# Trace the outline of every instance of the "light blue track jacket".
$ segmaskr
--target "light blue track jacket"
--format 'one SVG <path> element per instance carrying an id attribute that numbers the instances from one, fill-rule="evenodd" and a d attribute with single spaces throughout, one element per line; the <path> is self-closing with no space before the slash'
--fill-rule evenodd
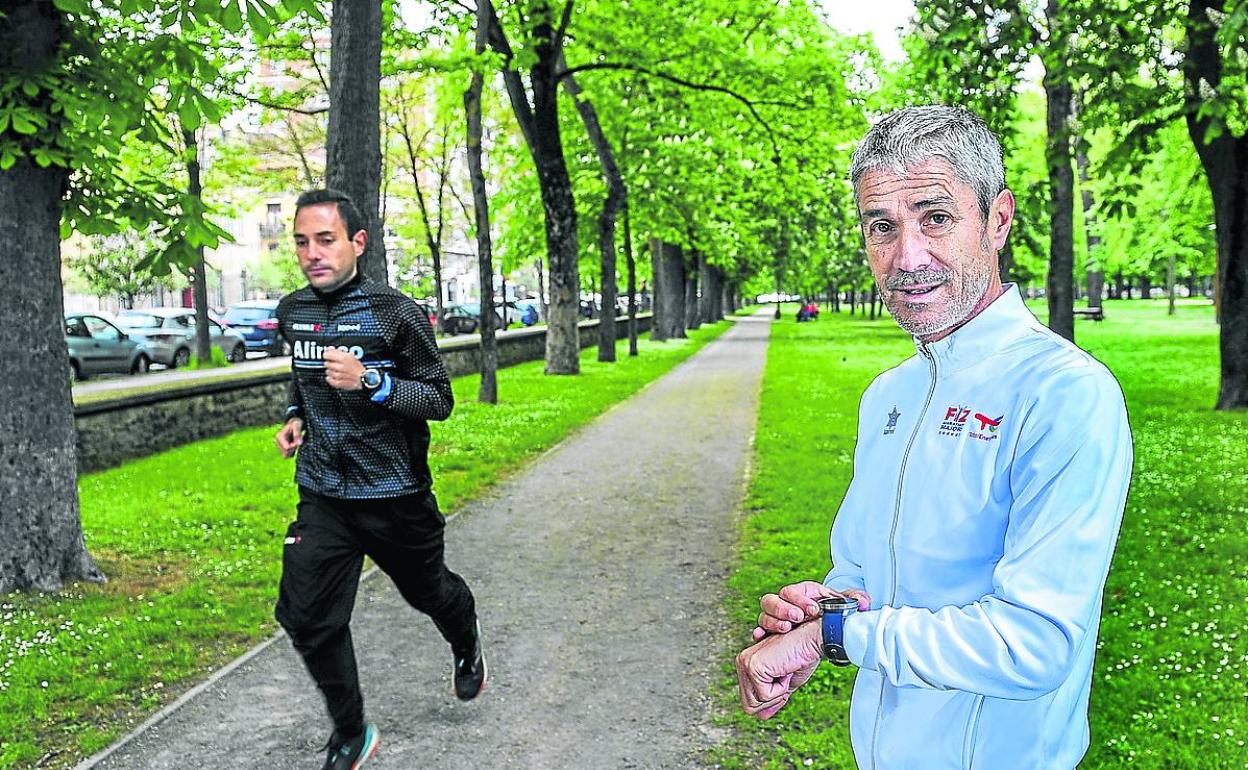
<path id="1" fill-rule="evenodd" d="M 849 617 L 844 628 L 848 656 L 859 668 L 851 703 L 851 738 L 857 762 L 863 770 L 1010 769 L 1061 770 L 1077 766 L 1089 743 L 1087 711 L 1102 594 L 1131 476 L 1132 444 L 1123 397 L 1115 378 L 1095 359 L 1042 326 L 1025 307 L 1015 286 L 946 339 L 916 346 L 919 354 L 877 377 L 861 399 L 853 479 L 830 532 L 833 568 L 824 582 L 833 589 L 863 588 L 872 596 L 872 609 Z"/>

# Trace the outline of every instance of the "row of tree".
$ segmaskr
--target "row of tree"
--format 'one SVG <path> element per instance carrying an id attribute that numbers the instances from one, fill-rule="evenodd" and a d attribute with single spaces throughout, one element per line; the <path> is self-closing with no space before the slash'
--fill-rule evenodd
<path id="1" fill-rule="evenodd" d="M 1083 269 L 1094 282 L 1114 273 L 1152 275 L 1161 260 L 1203 276 L 1212 241 L 1222 329 L 1221 409 L 1248 406 L 1248 215 L 1243 52 L 1248 0 L 1126 3 L 1054 0 L 974 6 L 942 0 L 920 0 L 902 66 L 885 67 L 868 41 L 837 35 L 822 21 L 814 2 L 615 0 L 430 0 L 417 6 L 381 0 L 250 0 L 220 4 L 193 0 L 9 0 L 0 10 L 0 164 L 0 223 L 22 259 L 0 263 L 0 276 L 25 286 L 27 299 L 0 305 L 0 319 L 30 335 L 7 335 L 6 351 L 30 377 L 0 385 L 9 404 L 0 463 L 13 469 L 0 485 L 1 541 L 16 544 L 0 555 L 0 590 L 99 576 L 82 546 L 74 480 L 72 417 L 61 328 L 59 234 L 73 230 L 92 235 L 140 229 L 162 244 L 143 265 L 158 274 L 179 267 L 203 276 L 202 250 L 229 236 L 215 221 L 244 205 L 239 188 L 333 186 L 353 195 L 370 221 L 364 274 L 386 281 L 385 223 L 428 252 L 438 284 L 446 231 L 462 225 L 476 237 L 482 292 L 488 296 L 495 272 L 536 262 L 548 287 L 547 373 L 577 373 L 579 298 L 587 286 L 601 294 L 603 312 L 612 317 L 620 282 L 631 300 L 643 280 L 655 291 L 657 335 L 673 336 L 730 308 L 735 296 L 765 291 L 869 293 L 872 288 L 845 168 L 870 115 L 904 104 L 944 99 L 974 108 L 1004 135 L 1021 217 L 1006 269 L 1026 281 L 1046 276 L 1053 328 L 1071 337 L 1077 240 Z M 241 116 L 268 126 L 261 136 L 223 146 L 203 175 L 203 130 Z M 480 398 L 493 401 L 491 313 L 482 313 L 485 372 Z M 1019 85 L 1032 60 L 1044 64 L 1043 99 Z M 615 323 L 602 323 L 598 357 L 613 359 Z M 250 76 L 265 67 L 290 76 L 278 87 Z"/>

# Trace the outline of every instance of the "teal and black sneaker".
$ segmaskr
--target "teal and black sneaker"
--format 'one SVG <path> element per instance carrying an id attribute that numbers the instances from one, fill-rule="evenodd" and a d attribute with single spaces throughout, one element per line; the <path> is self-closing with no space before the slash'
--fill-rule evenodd
<path id="1" fill-rule="evenodd" d="M 379 732 L 372 723 L 365 725 L 365 729 L 356 736 L 344 740 L 335 731 L 326 747 L 328 751 L 326 761 L 322 770 L 359 770 L 367 760 L 373 757 L 379 744 Z"/>
<path id="2" fill-rule="evenodd" d="M 477 697 L 485 688 L 487 677 L 486 663 L 482 647 L 479 621 L 474 627 L 471 645 L 461 649 L 453 649 L 454 661 L 453 675 L 455 694 L 461 700 L 467 701 Z"/>

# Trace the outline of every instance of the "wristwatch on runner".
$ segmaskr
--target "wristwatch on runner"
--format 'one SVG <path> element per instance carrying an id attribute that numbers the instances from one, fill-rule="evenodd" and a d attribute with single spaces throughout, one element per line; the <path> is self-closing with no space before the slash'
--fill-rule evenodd
<path id="1" fill-rule="evenodd" d="M 366 368 L 360 376 L 360 383 L 362 388 L 367 391 L 375 391 L 383 383 L 383 376 L 381 371 L 376 368 Z"/>
<path id="2" fill-rule="evenodd" d="M 844 646 L 844 622 L 847 617 L 857 611 L 858 605 L 857 599 L 852 597 L 826 597 L 818 601 L 822 614 L 822 654 L 825 659 L 837 666 L 845 666 L 851 663 Z"/>

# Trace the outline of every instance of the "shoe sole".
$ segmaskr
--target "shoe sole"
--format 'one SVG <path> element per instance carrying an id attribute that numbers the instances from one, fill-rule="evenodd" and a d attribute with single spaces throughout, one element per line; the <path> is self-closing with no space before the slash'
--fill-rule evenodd
<path id="1" fill-rule="evenodd" d="M 370 759 L 376 754 L 379 744 L 379 732 L 374 728 L 370 728 L 367 735 L 368 743 L 364 751 L 358 760 L 352 764 L 349 770 L 358 770 Z"/>

